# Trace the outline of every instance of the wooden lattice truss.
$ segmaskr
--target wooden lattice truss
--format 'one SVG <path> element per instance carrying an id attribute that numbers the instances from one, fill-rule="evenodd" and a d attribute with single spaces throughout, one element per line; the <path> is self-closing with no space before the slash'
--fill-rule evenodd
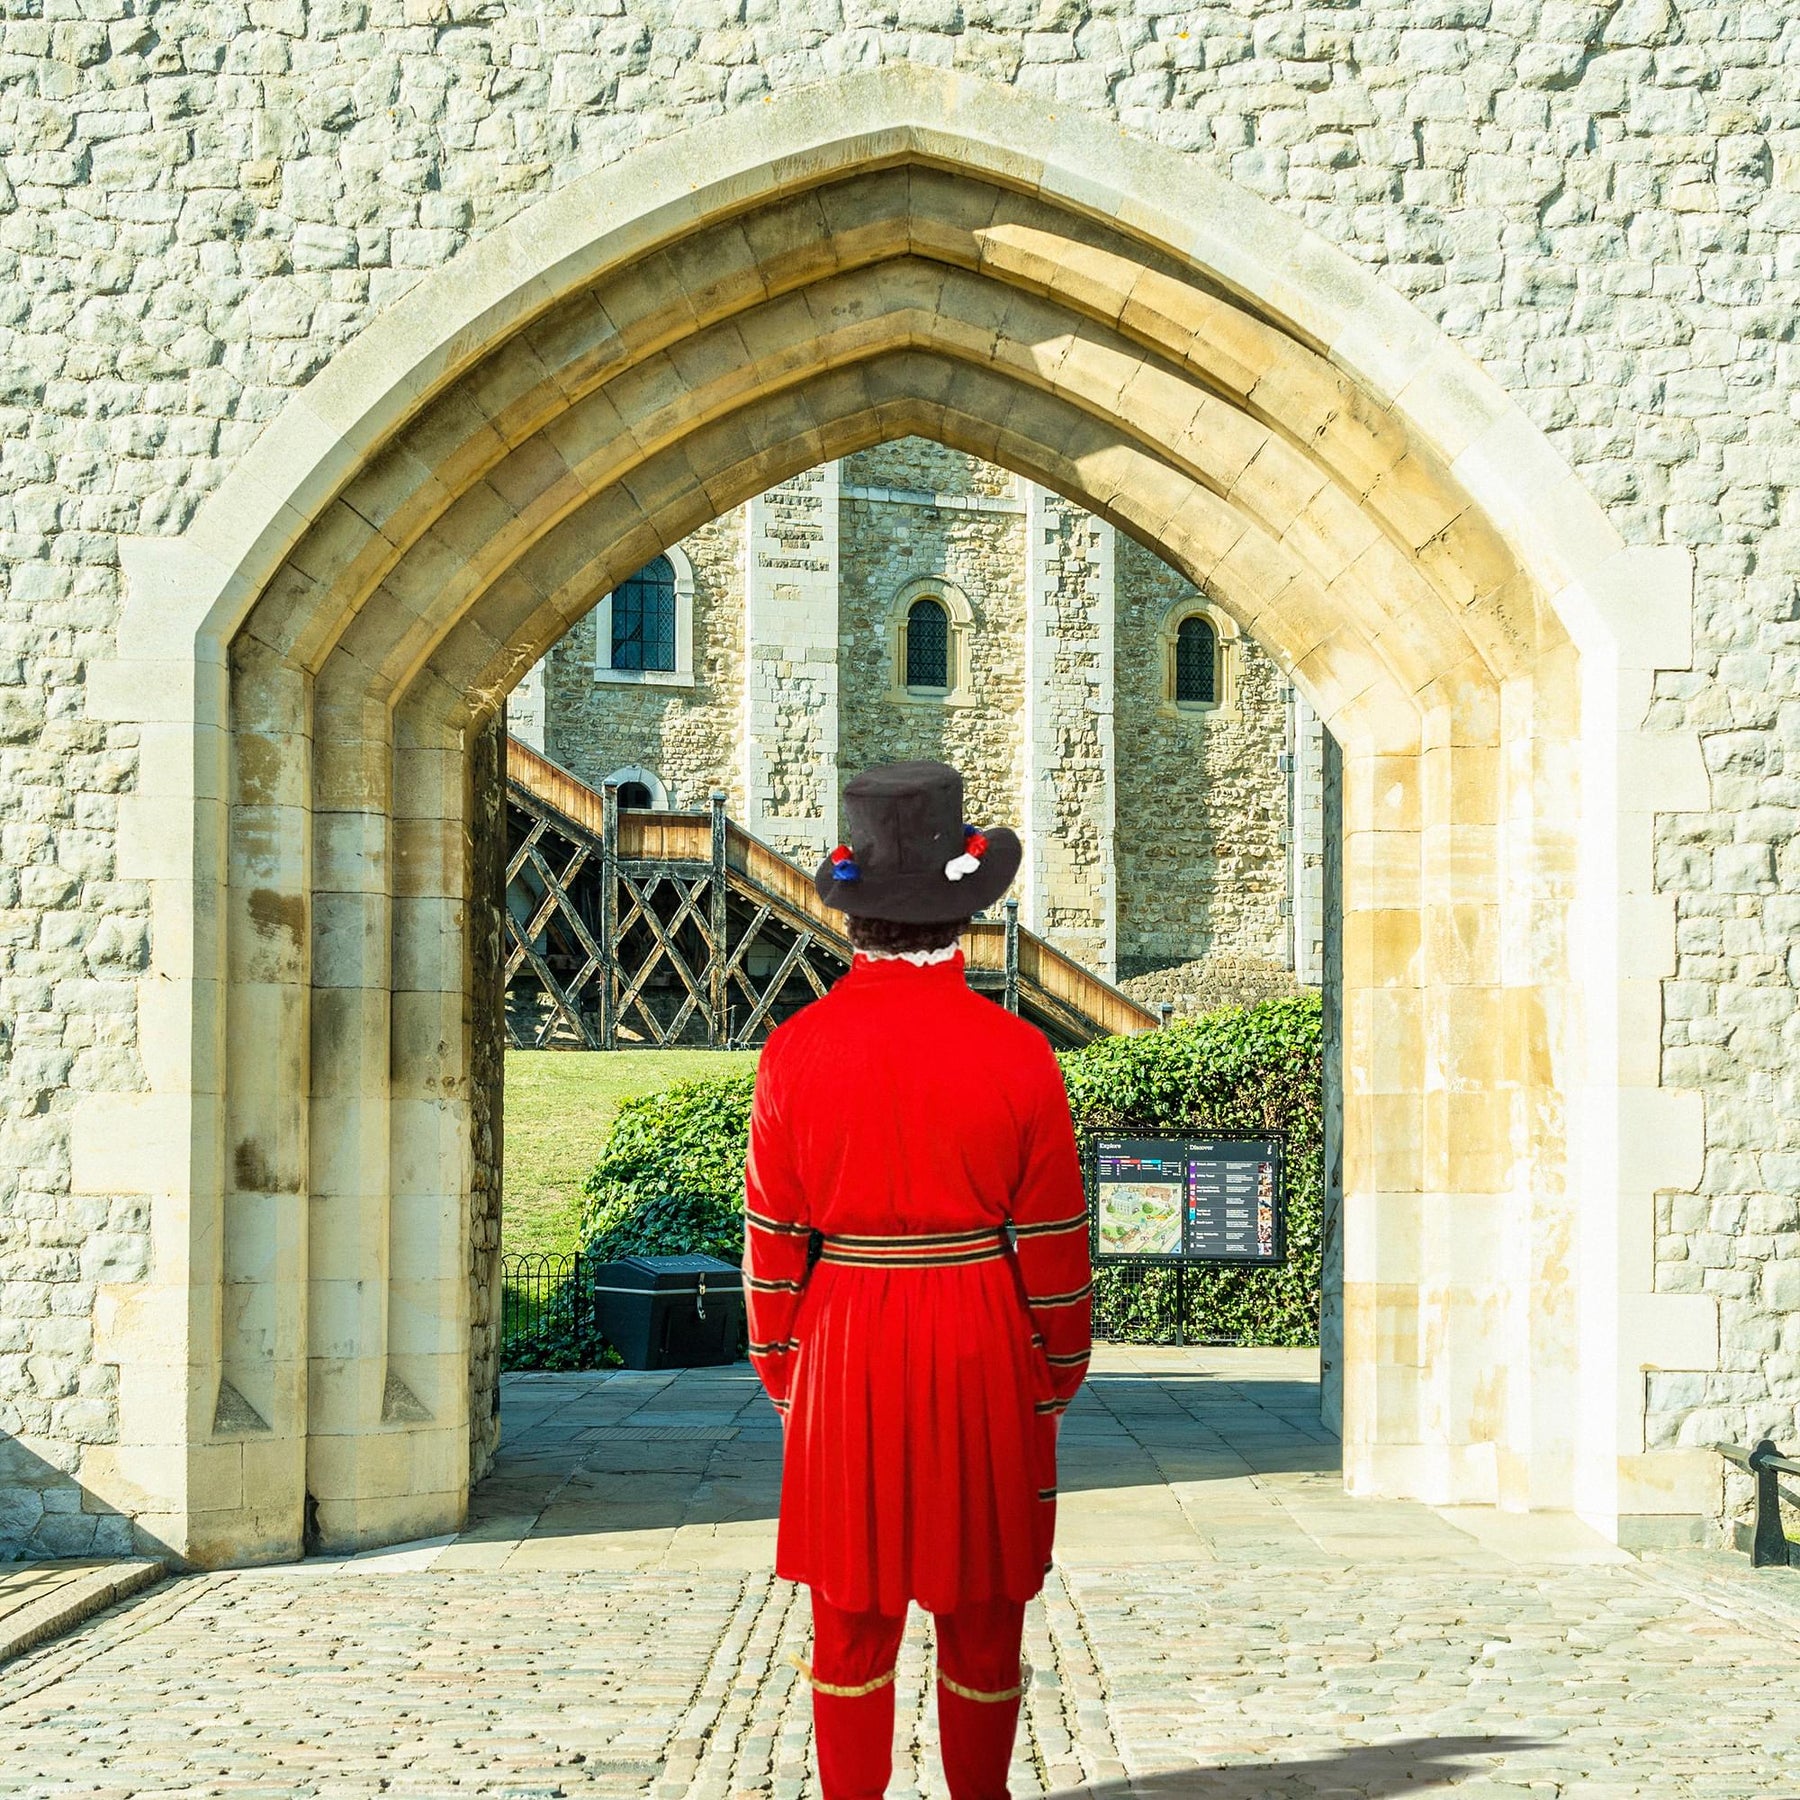
<path id="1" fill-rule="evenodd" d="M 605 827 L 599 840 L 516 784 L 509 795 L 513 842 L 508 864 L 508 996 L 534 990 L 539 997 L 535 1021 L 527 1005 L 508 1005 L 509 1037 L 516 1047 L 571 1044 L 598 1050 L 626 1046 L 744 1048 L 759 1045 L 783 1018 L 826 991 L 849 963 L 850 946 L 729 865 L 729 828 L 723 816 L 623 818 L 627 839 L 648 825 L 660 835 L 717 839 L 719 854 L 704 858 L 609 854 Z M 620 822 L 615 810 L 610 834 L 616 844 Z"/>
<path id="2" fill-rule="evenodd" d="M 850 965 L 852 946 L 814 891 L 810 876 L 727 819 L 724 794 L 714 792 L 709 813 L 621 811 L 613 788 L 597 792 L 514 740 L 508 745 L 507 1028 L 513 1047 L 753 1048 L 763 1043 L 774 1026 L 825 991 Z M 1157 1020 L 1108 984 L 1021 930 L 1010 908 L 1003 923 L 978 924 L 967 942 L 972 982 L 1038 1022 L 1059 1043 L 1080 1043 L 1109 1031 L 1143 1029 Z"/>

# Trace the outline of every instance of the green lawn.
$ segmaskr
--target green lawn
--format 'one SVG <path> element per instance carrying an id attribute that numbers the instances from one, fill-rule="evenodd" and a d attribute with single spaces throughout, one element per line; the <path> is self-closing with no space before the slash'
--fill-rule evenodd
<path id="1" fill-rule="evenodd" d="M 503 1251 L 507 1254 L 570 1253 L 577 1249 L 583 1181 L 598 1158 L 616 1109 L 623 1101 L 691 1078 L 734 1073 L 755 1067 L 755 1052 L 667 1051 L 508 1051 L 505 1058 Z"/>

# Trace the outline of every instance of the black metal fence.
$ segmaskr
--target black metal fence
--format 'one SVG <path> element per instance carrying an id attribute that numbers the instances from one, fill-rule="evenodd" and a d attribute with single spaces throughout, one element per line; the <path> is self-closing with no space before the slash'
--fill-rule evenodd
<path id="1" fill-rule="evenodd" d="M 503 1365 L 510 1368 L 580 1369 L 598 1367 L 606 1342 L 600 1333 L 592 1272 L 601 1265 L 581 1253 L 503 1255 L 501 1351 Z M 1105 1265 L 1095 1271 L 1094 1333 L 1097 1340 L 1146 1344 L 1218 1343 L 1236 1340 L 1208 1335 L 1181 1266 L 1124 1263 Z"/>
<path id="2" fill-rule="evenodd" d="M 590 1269 L 597 1265 L 580 1254 L 537 1253 L 502 1256 L 501 1358 L 503 1366 L 572 1369 L 596 1367 L 604 1344 L 598 1333 Z"/>
<path id="3" fill-rule="evenodd" d="M 551 1254 L 505 1255 L 502 1259 L 503 1294 L 502 1344 L 508 1344 L 535 1331 L 547 1315 L 552 1300 L 573 1277 L 581 1259 L 578 1255 Z"/>
<path id="4" fill-rule="evenodd" d="M 1095 1340 L 1152 1345 L 1178 1345 L 1208 1341 L 1199 1328 L 1200 1321 L 1191 1318 L 1186 1267 L 1182 1265 L 1121 1262 L 1096 1265 L 1093 1304 L 1093 1327 Z"/>
<path id="5" fill-rule="evenodd" d="M 1093 1305 L 1093 1334 L 1096 1341 L 1139 1345 L 1236 1347 L 1246 1341 L 1239 1331 L 1221 1330 L 1200 1271 L 1185 1264 L 1109 1261 L 1095 1263 Z M 1316 1345 L 1316 1334 L 1304 1342 Z"/>

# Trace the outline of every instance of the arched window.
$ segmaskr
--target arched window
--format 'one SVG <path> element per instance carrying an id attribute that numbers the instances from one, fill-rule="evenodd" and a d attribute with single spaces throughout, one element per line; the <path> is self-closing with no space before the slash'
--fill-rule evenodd
<path id="1" fill-rule="evenodd" d="M 967 691 L 972 671 L 972 648 L 975 619 L 971 603 L 955 582 L 938 573 L 908 579 L 889 599 L 886 628 L 890 652 L 890 701 L 930 709 L 971 705 L 974 697 Z"/>
<path id="2" fill-rule="evenodd" d="M 674 544 L 598 601 L 594 615 L 594 671 L 596 681 L 624 685 L 686 687 L 694 686 L 694 618 L 696 586 L 693 564 L 680 546 Z"/>
<path id="3" fill-rule="evenodd" d="M 674 569 L 668 559 L 660 555 L 613 591 L 611 610 L 611 667 L 616 670 L 676 670 L 676 581 Z"/>
<path id="4" fill-rule="evenodd" d="M 642 765 L 628 765 L 614 770 L 603 777 L 602 785 L 616 789 L 617 803 L 621 810 L 667 810 L 670 805 L 670 797 L 664 784 L 654 771 Z"/>
<path id="5" fill-rule="evenodd" d="M 949 616 L 943 604 L 935 598 L 925 597 L 914 601 L 907 612 L 905 656 L 905 686 L 910 689 L 948 690 L 950 686 L 950 637 Z"/>
<path id="6" fill-rule="evenodd" d="M 1183 619 L 1178 627 L 1175 650 L 1175 698 L 1178 703 L 1216 704 L 1219 698 L 1217 633 L 1211 621 L 1203 616 L 1192 615 Z"/>

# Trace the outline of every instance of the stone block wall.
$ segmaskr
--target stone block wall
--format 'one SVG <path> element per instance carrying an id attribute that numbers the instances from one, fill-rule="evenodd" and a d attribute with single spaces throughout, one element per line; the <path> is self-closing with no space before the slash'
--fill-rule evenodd
<path id="1" fill-rule="evenodd" d="M 1120 540 L 1117 668 L 1119 965 L 1122 976 L 1148 978 L 1166 970 L 1164 980 L 1132 981 L 1131 991 L 1152 1002 L 1168 999 L 1189 1011 L 1199 995 L 1291 990 L 1286 922 L 1288 779 L 1280 757 L 1287 746 L 1286 679 L 1252 639 L 1227 642 L 1223 654 L 1234 661 L 1229 705 L 1202 711 L 1179 710 L 1167 697 L 1164 628 L 1172 608 L 1196 595 L 1194 587 L 1143 547 Z M 1228 962 L 1210 974 L 1202 961 L 1216 952 Z"/>
<path id="2" fill-rule="evenodd" d="M 85 720 L 82 687 L 87 660 L 106 649 L 116 590 L 113 551 L 96 540 L 73 562 L 74 540 L 60 529 L 53 461 L 19 439 L 25 416 L 15 394 L 0 405 L 0 625 L 0 1562 L 19 1556 L 120 1555 L 133 1549 L 130 1522 L 97 1502 L 78 1478 L 85 1459 L 105 1458 L 116 1436 L 116 1370 L 96 1345 L 96 1314 L 131 1293 L 150 1267 L 149 1205 L 142 1197 L 71 1193 L 70 1114 L 83 1092 L 138 1086 L 136 983 L 149 960 L 148 899 L 143 884 L 116 878 L 117 798 L 134 787 L 138 731 Z"/>
<path id="3" fill-rule="evenodd" d="M 843 459 L 843 483 L 849 488 L 882 490 L 918 496 L 942 496 L 1018 502 L 1021 482 L 1011 472 L 926 439 L 911 435 Z"/>
<path id="4" fill-rule="evenodd" d="M 1020 884 L 1021 919 L 1059 948 L 1109 978 L 1115 974 L 1117 907 L 1114 861 L 1116 810 L 1114 641 L 1119 592 L 1116 532 L 1084 510 L 1041 488 L 1031 488 L 1026 518 L 1028 609 L 1025 655 L 1024 733 L 1027 749 L 1024 870 Z"/>
<path id="5" fill-rule="evenodd" d="M 1025 596 L 1023 503 L 1012 475 L 918 439 L 844 460 L 840 534 L 840 769 L 844 778 L 876 764 L 916 757 L 950 761 L 965 773 L 965 809 L 970 819 L 1018 826 L 1024 769 L 1021 730 Z M 919 580 L 944 597 L 953 614 L 961 601 L 971 614 L 956 651 L 969 663 L 949 698 L 907 694 L 898 680 L 896 628 Z M 939 496 L 977 505 L 938 506 Z"/>
<path id="6" fill-rule="evenodd" d="M 468 1231 L 471 1349 L 469 1376 L 470 1473 L 475 1480 L 490 1466 L 500 1438 L 499 1386 L 502 1315 L 502 1217 L 504 1193 L 505 917 L 508 844 L 502 719 L 476 733 L 470 756 L 472 843 L 471 892 L 464 926 L 469 969 L 469 1013 L 472 1133 Z"/>
<path id="7" fill-rule="evenodd" d="M 1287 738 L 1288 924 L 1289 964 L 1298 981 L 1307 986 L 1322 986 L 1330 923 L 1326 865 L 1328 834 L 1339 826 L 1338 801 L 1326 768 L 1326 734 L 1317 715 L 1300 692 L 1290 687 Z"/>
<path id="8" fill-rule="evenodd" d="M 750 832 L 804 866 L 815 866 L 837 842 L 839 801 L 839 468 L 831 461 L 803 470 L 752 499 L 745 509 L 743 764 L 746 803 L 742 818 Z"/>
<path id="9" fill-rule="evenodd" d="M 1175 1017 L 1190 1017 L 1232 1006 L 1252 1006 L 1265 999 L 1302 992 L 1302 985 L 1284 963 L 1265 957 L 1219 949 L 1207 955 L 1145 966 L 1122 964 L 1119 985 L 1142 1004 L 1154 1008 L 1169 1004 Z"/>
<path id="10" fill-rule="evenodd" d="M 545 660 L 545 753 L 591 785 L 598 785 L 613 771 L 638 764 L 653 769 L 666 786 L 672 807 L 703 809 L 714 786 L 727 788 L 732 808 L 741 816 L 744 800 L 742 773 L 744 514 L 739 508 L 688 536 L 681 546 L 694 570 L 692 686 L 652 686 L 597 680 L 595 615 L 582 619 Z"/>
<path id="11" fill-rule="evenodd" d="M 650 138 L 881 62 L 954 66 L 1191 154 L 1335 244 L 1413 302 L 1521 403 L 1633 546 L 1678 545 L 1696 565 L 1693 669 L 1657 679 L 1650 723 L 1703 735 L 1711 783 L 1706 805 L 1661 818 L 1658 880 L 1679 906 L 1679 967 L 1663 998 L 1663 1074 L 1704 1097 L 1710 1151 L 1697 1189 L 1661 1201 L 1657 1285 L 1718 1297 L 1724 1349 L 1717 1373 L 1650 1378 L 1655 1442 L 1797 1432 L 1800 1097 L 1795 1088 L 1796 696 L 1800 683 L 1800 522 L 1791 322 L 1800 303 L 1800 17 L 1759 1 L 1380 0 L 1353 8 L 1138 0 L 1025 9 L 1003 0 L 884 13 L 652 0 L 481 9 L 381 0 L 216 9 L 183 0 L 142 12 L 101 0 L 76 17 L 14 16 L 0 24 L 0 795 L 0 1431 L 60 1468 L 103 1455 L 114 1430 L 110 1367 L 87 1322 L 141 1279 L 151 1253 L 140 1199 L 71 1190 L 70 1117 L 82 1092 L 131 1087 L 150 924 L 144 889 L 115 877 L 119 798 L 135 790 L 137 733 L 88 716 L 88 669 L 110 650 L 121 597 L 120 536 L 173 537 L 265 426 L 385 305 L 528 205 Z M 60 1551 L 62 1530 L 27 1522 L 9 1542 Z"/>
<path id="12" fill-rule="evenodd" d="M 1294 988 L 1284 953 L 1289 886 L 1286 683 L 1251 640 L 1233 644 L 1232 706 L 1222 713 L 1181 713 L 1169 702 L 1162 630 L 1169 609 L 1198 591 L 1159 558 L 1079 508 L 992 465 L 920 438 L 905 438 L 847 458 L 839 465 L 836 547 L 792 537 L 800 522 L 768 554 L 784 562 L 826 549 L 836 579 L 836 773 L 841 782 L 867 766 L 909 758 L 947 759 L 965 772 L 969 818 L 1025 829 L 1030 860 L 1019 885 L 1026 922 L 1090 967 L 1135 978 L 1132 991 L 1190 1012 Z M 595 616 L 580 622 L 533 673 L 544 682 L 548 754 L 591 783 L 622 767 L 645 766 L 665 783 L 671 806 L 697 808 L 718 784 L 742 817 L 749 713 L 744 696 L 749 535 L 759 508 L 790 511 L 812 497 L 780 490 L 697 531 L 681 545 L 694 570 L 692 684 L 647 687 L 595 679 Z M 816 806 L 821 775 L 820 701 L 795 646 L 769 639 L 753 649 L 781 673 L 763 702 L 758 744 L 775 804 Z M 944 697 L 904 691 L 898 629 L 911 601 L 930 592 L 953 614 L 955 690 Z M 770 814 L 761 835 L 806 857 L 816 853 Z"/>

